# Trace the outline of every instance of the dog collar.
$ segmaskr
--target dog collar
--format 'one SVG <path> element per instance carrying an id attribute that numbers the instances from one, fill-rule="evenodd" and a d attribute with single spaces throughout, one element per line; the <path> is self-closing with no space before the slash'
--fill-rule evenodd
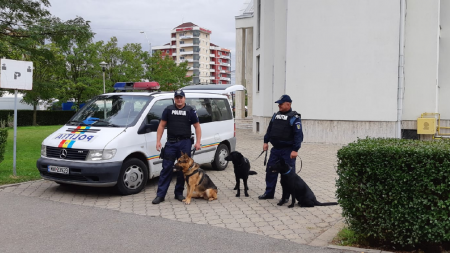
<path id="1" fill-rule="evenodd" d="M 285 175 L 289 174 L 292 169 L 289 170 L 289 171 L 284 174 L 281 175 Z"/>
<path id="2" fill-rule="evenodd" d="M 188 168 L 188 172 L 189 171 L 194 167 L 195 163 L 193 163 L 193 165 Z"/>

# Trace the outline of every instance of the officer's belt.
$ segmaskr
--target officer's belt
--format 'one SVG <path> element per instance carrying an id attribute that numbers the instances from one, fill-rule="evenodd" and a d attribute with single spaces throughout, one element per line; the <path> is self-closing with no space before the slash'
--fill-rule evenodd
<path id="1" fill-rule="evenodd" d="M 166 139 L 168 140 L 166 141 L 173 143 L 173 142 L 177 142 L 183 140 L 190 139 L 190 137 L 170 137 Z"/>

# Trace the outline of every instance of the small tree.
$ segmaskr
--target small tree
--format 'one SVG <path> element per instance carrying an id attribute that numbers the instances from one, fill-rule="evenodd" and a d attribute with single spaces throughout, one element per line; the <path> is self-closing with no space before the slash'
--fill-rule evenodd
<path id="1" fill-rule="evenodd" d="M 178 65 L 176 63 L 171 57 L 162 57 L 160 52 L 158 51 L 153 54 L 153 57 L 144 56 L 144 63 L 147 70 L 148 71 L 144 74 L 144 78 L 158 82 L 161 86 L 161 90 L 169 91 L 169 90 L 173 91 L 188 85 L 191 80 L 192 82 L 192 77 L 186 75 L 189 70 L 188 64 L 187 62 L 183 62 Z"/>

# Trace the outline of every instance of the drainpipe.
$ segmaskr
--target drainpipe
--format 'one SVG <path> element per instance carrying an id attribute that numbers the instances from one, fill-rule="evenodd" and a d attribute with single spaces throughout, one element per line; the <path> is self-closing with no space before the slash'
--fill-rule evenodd
<path id="1" fill-rule="evenodd" d="M 398 77 L 398 88 L 397 111 L 396 135 L 396 139 L 397 138 L 401 139 L 402 119 L 403 107 L 404 85 L 404 55 L 405 35 L 405 31 L 406 9 L 406 0 L 400 0 L 400 18 L 399 41 L 399 54 Z"/>
<path id="2" fill-rule="evenodd" d="M 439 113 L 439 69 L 440 49 L 439 45 L 440 41 L 440 14 L 441 4 L 441 0 L 439 0 L 438 3 L 438 17 L 437 38 L 437 43 L 436 47 L 437 53 L 436 74 L 436 78 L 435 95 L 436 96 L 435 101 L 436 101 L 435 108 L 435 113 Z"/>

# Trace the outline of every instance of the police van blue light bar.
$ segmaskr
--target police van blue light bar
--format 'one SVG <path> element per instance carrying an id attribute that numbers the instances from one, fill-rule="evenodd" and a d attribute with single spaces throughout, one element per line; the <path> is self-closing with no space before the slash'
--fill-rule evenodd
<path id="1" fill-rule="evenodd" d="M 117 90 L 156 90 L 160 89 L 160 86 L 158 82 L 119 82 L 114 85 L 114 89 Z"/>

